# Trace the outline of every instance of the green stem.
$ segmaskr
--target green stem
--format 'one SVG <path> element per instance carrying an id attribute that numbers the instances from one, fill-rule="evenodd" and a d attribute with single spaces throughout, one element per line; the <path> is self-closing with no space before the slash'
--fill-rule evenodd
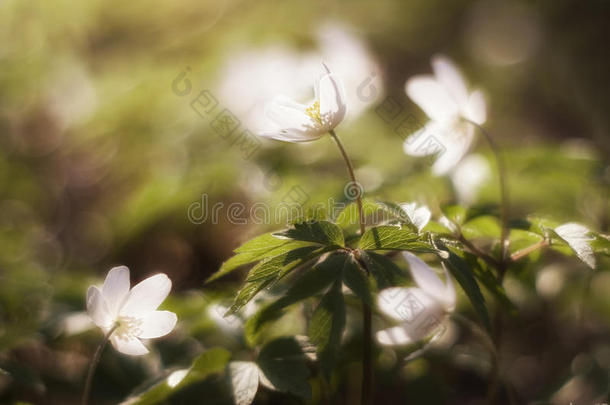
<path id="1" fill-rule="evenodd" d="M 372 333 L 372 311 L 370 306 L 363 301 L 363 350 L 362 373 L 361 405 L 368 405 L 372 404 L 373 390 L 373 376 L 372 353 L 373 338 Z M 341 153 L 347 167 L 350 178 L 354 185 L 359 186 L 359 184 L 356 180 L 352 164 L 340 139 L 332 129 L 329 133 L 337 145 Z M 359 216 L 360 234 L 364 234 L 365 230 L 365 218 L 363 213 L 362 194 L 361 189 L 359 189 L 356 198 Z M 368 273 L 366 266 L 365 269 Z"/>
<path id="2" fill-rule="evenodd" d="M 481 125 L 469 120 L 465 120 L 474 126 L 482 133 L 488 144 L 494 156 L 496 163 L 500 188 L 501 210 L 501 236 L 500 240 L 501 244 L 500 256 L 500 260 L 498 268 L 498 281 L 502 283 L 506 269 L 507 260 L 509 228 L 508 229 L 509 207 L 509 202 L 508 187 L 506 175 L 506 167 L 505 162 L 498 146 L 491 136 Z"/>
<path id="3" fill-rule="evenodd" d="M 103 341 L 99 344 L 95 352 L 89 368 L 87 376 L 84 390 L 81 403 L 83 405 L 87 405 L 91 388 L 94 373 L 100 360 L 102 352 L 110 338 L 111 335 L 116 329 L 119 325 L 116 323 L 106 334 Z"/>

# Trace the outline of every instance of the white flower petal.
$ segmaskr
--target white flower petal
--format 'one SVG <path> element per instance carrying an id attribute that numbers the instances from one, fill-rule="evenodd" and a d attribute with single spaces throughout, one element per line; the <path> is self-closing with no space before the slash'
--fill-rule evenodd
<path id="1" fill-rule="evenodd" d="M 133 287 L 124 305 L 120 311 L 120 315 L 132 316 L 139 318 L 156 310 L 159 305 L 164 301 L 171 289 L 171 280 L 164 274 L 157 274 L 144 280 Z"/>
<path id="2" fill-rule="evenodd" d="M 415 225 L 420 232 L 426 225 L 429 221 L 431 217 L 431 213 L 427 206 L 424 205 L 420 207 L 417 207 L 417 204 L 413 202 L 413 203 L 400 204 L 400 206 L 406 214 L 410 220 L 413 225 Z"/>
<path id="3" fill-rule="evenodd" d="M 137 337 L 119 336 L 115 334 L 110 336 L 110 340 L 114 348 L 118 351 L 125 354 L 135 356 L 144 355 L 150 352 L 142 343 Z"/>
<path id="4" fill-rule="evenodd" d="M 269 137 L 275 139 L 284 140 L 292 142 L 306 141 L 316 139 L 325 133 L 320 127 L 311 117 L 306 114 L 306 106 L 295 102 L 284 96 L 278 96 L 265 106 L 265 116 L 274 124 L 274 128 L 260 133 L 261 136 Z"/>
<path id="5" fill-rule="evenodd" d="M 87 312 L 88 314 L 96 325 L 102 328 L 110 327 L 114 321 L 114 318 L 109 310 L 107 303 L 98 287 L 94 286 L 90 286 L 87 292 L 86 300 Z"/>
<path id="6" fill-rule="evenodd" d="M 439 133 L 439 141 L 443 146 L 442 152 L 439 152 L 436 160 L 432 167 L 432 171 L 436 176 L 444 175 L 451 171 L 462 159 L 469 150 L 474 138 L 474 128 L 471 124 L 464 122 L 456 122 L 450 130 L 444 133 Z"/>
<path id="7" fill-rule="evenodd" d="M 463 159 L 454 169 L 450 175 L 454 187 L 459 201 L 464 204 L 470 204 L 474 202 L 480 188 L 483 184 L 491 175 L 491 171 L 487 160 L 482 156 L 478 154 L 471 154 Z"/>
<path id="8" fill-rule="evenodd" d="M 382 313 L 396 321 L 411 323 L 423 312 L 425 308 L 434 307 L 440 308 L 440 304 L 433 299 L 420 288 L 414 288 L 394 287 L 382 290 L 378 295 L 377 304 L 379 309 Z"/>
<path id="9" fill-rule="evenodd" d="M 449 122 L 445 122 L 429 121 L 422 129 L 408 136 L 403 143 L 403 149 L 406 154 L 413 156 L 425 156 L 434 154 L 444 152 L 446 148 L 444 144 L 441 140 L 447 138 L 451 138 L 447 134 L 451 129 Z"/>
<path id="10" fill-rule="evenodd" d="M 443 325 L 444 317 L 443 313 L 436 308 L 429 308 L 420 314 L 417 320 L 411 323 L 404 323 L 398 326 L 385 329 L 377 332 L 376 337 L 377 341 L 382 345 L 391 346 L 411 344 L 427 337 L 439 329 Z"/>
<path id="11" fill-rule="evenodd" d="M 138 334 L 138 338 L 155 338 L 163 336 L 171 332 L 174 328 L 177 321 L 177 317 L 175 313 L 168 311 L 155 311 L 140 319 L 141 323 L 139 327 L 140 330 Z"/>
<path id="12" fill-rule="evenodd" d="M 431 64 L 436 77 L 439 82 L 447 91 L 451 95 L 458 105 L 466 105 L 468 98 L 468 93 L 466 84 L 462 75 L 456 65 L 448 58 L 442 55 L 437 55 L 432 58 Z"/>
<path id="13" fill-rule="evenodd" d="M 117 315 L 129 292 L 130 285 L 129 270 L 126 266 L 119 266 L 113 268 L 108 272 L 101 291 L 105 299 L 112 314 Z"/>
<path id="14" fill-rule="evenodd" d="M 229 363 L 228 369 L 234 400 L 236 405 L 248 405 L 252 403 L 258 389 L 260 371 L 256 363 L 243 361 L 233 361 Z"/>
<path id="15" fill-rule="evenodd" d="M 330 130 L 335 128 L 343 119 L 346 113 L 345 92 L 341 79 L 336 74 L 327 74 L 322 77 L 319 82 L 319 99 L 320 115 L 325 129 Z"/>
<path id="16" fill-rule="evenodd" d="M 432 76 L 426 75 L 424 76 L 416 76 L 408 80 L 406 84 L 406 94 L 432 119 L 438 121 L 446 121 L 454 118 L 459 112 L 457 104 L 444 87 Z"/>
<path id="17" fill-rule="evenodd" d="M 466 118 L 480 125 L 484 124 L 486 120 L 486 103 L 485 98 L 483 94 L 480 90 L 476 90 L 470 94 L 467 102 L 464 106 L 462 110 L 462 115 Z"/>
<path id="18" fill-rule="evenodd" d="M 567 223 L 555 228 L 555 232 L 569 245 L 579 258 L 591 268 L 595 268 L 596 262 L 594 253 L 590 243 L 593 239 L 590 234 L 590 230 L 586 227 L 577 223 Z"/>
<path id="19" fill-rule="evenodd" d="M 447 310 L 451 310 L 455 304 L 456 295 L 455 290 L 450 277 L 445 269 L 445 274 L 447 279 L 446 284 L 441 280 L 434 270 L 418 257 L 411 253 L 407 252 L 403 252 L 403 256 L 409 264 L 409 269 L 416 284 L 426 293 L 434 299 L 439 301 Z"/>

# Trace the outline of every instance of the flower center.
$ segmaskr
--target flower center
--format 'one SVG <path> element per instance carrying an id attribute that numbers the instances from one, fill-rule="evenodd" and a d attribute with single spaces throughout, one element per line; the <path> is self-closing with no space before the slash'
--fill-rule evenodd
<path id="1" fill-rule="evenodd" d="M 142 322 L 141 320 L 133 317 L 126 316 L 122 316 L 117 319 L 118 326 L 114 333 L 118 338 L 123 340 L 127 340 L 131 338 L 136 337 L 142 332 L 141 328 Z"/>
<path id="2" fill-rule="evenodd" d="M 322 119 L 320 113 L 320 106 L 319 101 L 315 101 L 312 105 L 307 108 L 305 112 L 307 115 L 319 124 L 322 125 Z"/>

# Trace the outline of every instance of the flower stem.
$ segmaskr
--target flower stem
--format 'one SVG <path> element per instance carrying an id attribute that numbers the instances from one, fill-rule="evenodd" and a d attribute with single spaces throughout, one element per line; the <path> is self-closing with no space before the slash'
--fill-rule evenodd
<path id="1" fill-rule="evenodd" d="M 336 143 L 339 149 L 346 164 L 351 181 L 357 186 L 359 185 L 355 177 L 353 166 L 349 158 L 341 141 L 334 131 L 332 129 L 329 133 Z M 363 213 L 363 207 L 361 195 L 363 190 L 358 190 L 357 193 L 356 198 L 358 209 L 359 217 L 360 233 L 364 235 L 365 229 L 365 219 Z"/>
<path id="2" fill-rule="evenodd" d="M 465 120 L 477 128 L 482 133 L 490 147 L 491 150 L 494 155 L 498 172 L 498 176 L 500 188 L 501 210 L 501 236 L 500 240 L 501 244 L 500 251 L 500 260 L 498 268 L 498 281 L 502 283 L 506 269 L 507 261 L 508 241 L 509 231 L 508 227 L 509 209 L 509 201 L 508 188 L 506 176 L 506 166 L 503 157 L 497 144 L 491 136 L 481 125 L 469 120 Z"/>
<path id="3" fill-rule="evenodd" d="M 87 405 L 91 388 L 94 373 L 100 360 L 102 352 L 110 338 L 111 335 L 116 329 L 119 325 L 116 323 L 106 334 L 102 342 L 98 346 L 95 352 L 89 368 L 87 376 L 84 390 L 81 403 L 83 405 Z"/>
<path id="4" fill-rule="evenodd" d="M 367 303 L 363 301 L 363 350 L 362 373 L 361 405 L 368 405 L 372 404 L 373 390 L 373 379 L 372 348 L 373 341 L 372 332 L 372 312 L 371 308 Z M 329 133 L 336 143 L 346 164 L 351 181 L 358 187 L 356 199 L 358 209 L 360 230 L 361 236 L 365 231 L 365 218 L 363 213 L 362 194 L 362 190 L 356 180 L 352 163 L 351 162 L 340 139 L 332 129 Z M 365 269 L 368 275 L 368 270 L 365 265 Z"/>
<path id="5" fill-rule="evenodd" d="M 517 261 L 522 258 L 537 250 L 538 249 L 549 245 L 549 241 L 550 240 L 546 239 L 541 240 L 541 241 L 529 246 L 529 247 L 525 248 L 514 253 L 510 256 L 511 261 Z"/>

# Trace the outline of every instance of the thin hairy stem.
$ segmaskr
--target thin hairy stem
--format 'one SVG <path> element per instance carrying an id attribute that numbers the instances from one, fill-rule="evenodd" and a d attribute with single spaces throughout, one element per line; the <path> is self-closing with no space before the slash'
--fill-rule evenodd
<path id="1" fill-rule="evenodd" d="M 363 350 L 362 373 L 361 405 L 368 405 L 372 404 L 373 390 L 373 375 L 372 352 L 373 337 L 372 334 L 372 312 L 371 308 L 367 303 L 363 301 Z M 357 188 L 356 200 L 358 209 L 360 230 L 361 236 L 365 231 L 365 218 L 363 213 L 362 194 L 362 190 L 355 177 L 353 166 L 340 139 L 332 129 L 329 133 L 336 143 L 341 153 L 347 167 L 350 179 Z M 369 273 L 368 268 L 364 266 L 365 272 Z"/>
<path id="2" fill-rule="evenodd" d="M 501 284 L 503 280 L 507 265 L 508 240 L 509 232 L 508 224 L 509 214 L 509 198 L 506 167 L 504 159 L 498 146 L 489 133 L 479 124 L 469 120 L 465 120 L 469 123 L 476 127 L 482 134 L 486 140 L 494 156 L 496 163 L 500 188 L 501 222 L 501 236 L 500 240 L 501 244 L 500 257 L 500 262 L 498 268 L 498 280 Z"/>
<path id="3" fill-rule="evenodd" d="M 358 189 L 357 191 L 356 200 L 358 208 L 359 217 L 360 233 L 364 235 L 365 229 L 365 218 L 363 212 L 362 195 L 362 191 L 359 184 L 356 180 L 354 172 L 353 166 L 340 139 L 332 129 L 329 133 L 336 143 L 341 153 L 347 167 L 349 176 L 351 180 Z"/>
<path id="4" fill-rule="evenodd" d="M 87 405 L 91 388 L 94 373 L 100 360 L 102 352 L 110 338 L 111 335 L 116 329 L 119 325 L 116 323 L 106 334 L 102 342 L 98 346 L 95 352 L 88 371 L 81 403 L 83 405 Z"/>

